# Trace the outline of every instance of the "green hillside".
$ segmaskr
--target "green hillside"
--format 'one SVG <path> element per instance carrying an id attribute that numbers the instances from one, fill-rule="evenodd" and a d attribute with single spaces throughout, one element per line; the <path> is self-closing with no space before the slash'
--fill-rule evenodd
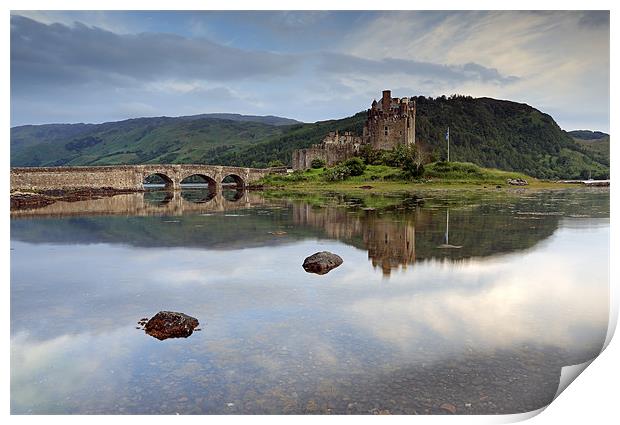
<path id="1" fill-rule="evenodd" d="M 232 149 L 240 145 L 256 143 L 270 136 L 282 134 L 286 127 L 247 121 L 238 121 L 210 118 L 197 118 L 189 120 L 184 117 L 176 118 L 144 118 L 93 125 L 77 124 L 61 128 L 56 125 L 28 126 L 11 128 L 11 166 L 99 165 L 153 163 L 211 163 L 220 151 Z"/>
<path id="2" fill-rule="evenodd" d="M 202 163 L 261 167 L 276 159 L 290 164 L 292 150 L 318 143 L 330 130 L 351 131 L 361 134 L 367 113 L 361 112 L 348 118 L 312 123 L 295 123 L 276 117 L 256 117 L 227 114 L 216 117 L 212 114 L 173 118 L 142 118 L 94 125 L 90 124 L 27 126 L 11 128 L 11 166 L 132 164 L 141 163 Z M 419 145 L 428 155 L 430 160 L 445 159 L 445 131 L 450 125 L 451 143 L 451 160 L 474 163 L 486 167 L 522 172 L 540 178 L 571 178 L 588 177 L 603 178 L 609 176 L 609 160 L 594 143 L 577 141 L 559 127 L 551 117 L 525 104 L 493 99 L 456 96 L 442 98 L 417 97 L 417 114 L 416 137 Z"/>
<path id="3" fill-rule="evenodd" d="M 450 126 L 450 159 L 463 162 L 472 162 L 485 167 L 521 172 L 540 178 L 574 178 L 587 175 L 591 170 L 592 176 L 607 177 L 609 173 L 609 164 L 602 163 L 593 158 L 559 127 L 552 117 L 526 104 L 487 98 L 476 98 L 461 96 L 453 96 L 449 98 L 441 97 L 434 99 L 417 97 L 417 137 L 421 144 L 426 144 L 439 160 L 445 156 L 445 129 Z"/>
<path id="4" fill-rule="evenodd" d="M 581 130 L 575 130 L 573 131 L 569 131 L 568 133 L 582 149 L 590 157 L 601 163 L 609 166 L 610 162 L 610 135 L 599 131 Z"/>

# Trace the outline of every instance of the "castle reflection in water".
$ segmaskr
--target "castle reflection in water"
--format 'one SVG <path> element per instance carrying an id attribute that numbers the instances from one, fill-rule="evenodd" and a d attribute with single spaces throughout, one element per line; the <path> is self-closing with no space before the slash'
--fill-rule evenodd
<path id="1" fill-rule="evenodd" d="M 384 276 L 390 276 L 392 270 L 400 268 L 406 269 L 409 264 L 414 264 L 416 260 L 416 233 L 415 222 L 422 218 L 418 208 L 403 215 L 396 220 L 391 217 L 380 217 L 375 210 L 365 210 L 360 216 L 342 208 L 322 208 L 318 209 L 308 204 L 296 203 L 293 207 L 293 215 L 295 224 L 306 225 L 324 229 L 328 238 L 351 242 L 355 245 L 360 238 L 372 264 L 376 268 L 381 268 Z"/>

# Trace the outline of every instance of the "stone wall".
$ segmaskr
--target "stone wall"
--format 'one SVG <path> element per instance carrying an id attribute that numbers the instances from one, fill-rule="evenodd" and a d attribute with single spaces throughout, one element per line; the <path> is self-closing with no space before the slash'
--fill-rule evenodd
<path id="1" fill-rule="evenodd" d="M 311 168 L 311 164 L 314 159 L 320 159 L 324 161 L 328 167 L 347 159 L 357 154 L 357 151 L 354 145 L 316 145 L 310 148 L 295 150 L 292 156 L 292 167 L 296 170 L 302 170 Z"/>
<path id="2" fill-rule="evenodd" d="M 140 189 L 142 182 L 139 171 L 134 167 L 124 166 L 116 167 L 28 167 L 12 168 L 10 173 L 11 181 L 11 191 L 18 190 L 44 190 L 63 189 L 100 188 L 109 187 L 117 189 L 129 190 Z"/>
<path id="3" fill-rule="evenodd" d="M 225 177 L 232 175 L 239 187 L 254 183 L 264 176 L 272 172 L 272 169 L 257 169 L 251 168 L 185 164 L 172 165 L 130 165 L 83 167 L 23 167 L 11 169 L 11 191 L 38 191 L 58 189 L 87 189 L 110 188 L 122 190 L 143 190 L 143 180 L 150 175 L 157 174 L 165 180 L 169 188 L 175 190 L 180 189 L 180 182 L 187 177 L 194 175 L 203 176 L 216 189 L 220 187 Z"/>

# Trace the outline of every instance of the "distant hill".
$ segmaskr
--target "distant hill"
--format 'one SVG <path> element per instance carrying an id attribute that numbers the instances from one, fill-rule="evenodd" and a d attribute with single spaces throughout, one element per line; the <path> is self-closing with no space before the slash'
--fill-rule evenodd
<path id="1" fill-rule="evenodd" d="M 208 162 L 221 150 L 231 149 L 240 144 L 252 143 L 273 135 L 281 134 L 286 125 L 298 121 L 272 116 L 247 116 L 236 114 L 204 114 L 195 116 L 142 118 L 98 124 L 63 124 L 29 125 L 11 128 L 11 166 L 99 165 L 115 164 Z"/>
<path id="2" fill-rule="evenodd" d="M 583 150 L 585 152 L 592 158 L 599 162 L 608 166 L 610 165 L 610 135 L 606 133 L 598 131 L 582 130 L 575 130 L 567 132 Z"/>
<path id="3" fill-rule="evenodd" d="M 599 139 L 609 138 L 609 134 L 602 132 L 598 131 L 584 130 L 574 130 L 566 132 L 571 136 L 576 139 L 585 140 L 601 140 Z"/>
<path id="4" fill-rule="evenodd" d="M 15 127 L 11 129 L 11 166 L 132 164 L 141 163 L 200 163 L 262 167 L 275 158 L 290 164 L 292 150 L 316 144 L 330 131 L 352 131 L 361 134 L 366 114 L 361 112 L 348 118 L 310 123 L 300 123 L 277 117 L 256 117 L 231 114 L 208 114 L 185 117 L 142 118 L 99 124 L 62 124 Z M 451 145 L 451 159 L 496 168 L 520 172 L 542 178 L 575 178 L 591 176 L 601 178 L 609 176 L 609 158 L 573 138 L 559 127 L 552 117 L 524 104 L 501 100 L 460 96 L 442 97 L 436 98 L 417 97 L 417 114 L 416 137 L 419 144 L 433 159 L 445 158 L 445 131 L 450 125 Z"/>
<path id="5" fill-rule="evenodd" d="M 211 118 L 245 122 L 256 122 L 271 125 L 280 126 L 298 124 L 303 123 L 293 119 L 269 115 L 265 116 L 247 115 L 228 113 L 210 113 L 206 114 L 202 114 L 189 116 L 183 116 L 178 118 L 191 120 Z"/>

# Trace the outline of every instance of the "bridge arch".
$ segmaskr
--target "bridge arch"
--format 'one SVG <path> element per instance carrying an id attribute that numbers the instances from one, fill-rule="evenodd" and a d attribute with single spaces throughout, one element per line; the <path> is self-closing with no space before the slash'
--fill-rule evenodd
<path id="1" fill-rule="evenodd" d="M 146 172 L 143 176 L 143 188 L 147 189 L 148 187 L 145 185 L 161 185 L 163 183 L 165 190 L 171 190 L 175 187 L 173 179 L 166 174 L 162 172 Z M 157 186 L 153 188 L 158 188 Z"/>
<path id="2" fill-rule="evenodd" d="M 212 177 L 205 173 L 192 173 L 181 177 L 179 184 L 182 185 L 191 185 L 193 184 L 200 185 L 207 184 L 209 191 L 215 193 L 217 190 L 217 184 L 216 180 Z"/>
<path id="3" fill-rule="evenodd" d="M 221 180 L 222 185 L 230 186 L 234 185 L 237 189 L 241 189 L 245 188 L 245 182 L 243 178 L 237 174 L 233 173 L 228 173 L 223 177 L 222 182 Z"/>
<path id="4" fill-rule="evenodd" d="M 222 196 L 225 201 L 230 201 L 235 202 L 241 199 L 245 192 L 245 182 L 242 177 L 235 173 L 231 173 L 223 172 L 224 176 L 221 181 L 222 187 Z"/>

